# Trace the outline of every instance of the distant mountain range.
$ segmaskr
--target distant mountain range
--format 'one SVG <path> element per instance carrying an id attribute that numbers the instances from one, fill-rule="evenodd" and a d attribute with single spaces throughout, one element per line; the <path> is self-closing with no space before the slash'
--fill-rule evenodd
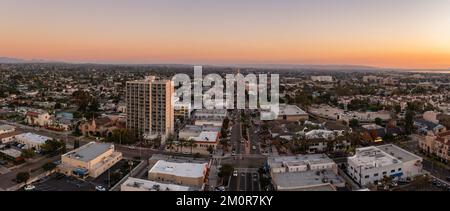
<path id="1" fill-rule="evenodd" d="M 359 65 L 322 65 L 294 64 L 205 64 L 204 67 L 221 67 L 244 68 L 249 68 L 272 69 L 280 69 L 291 70 L 293 69 L 311 71 L 359 71 L 366 72 L 379 71 L 403 71 L 422 72 L 420 71 L 429 72 L 438 72 L 443 70 L 448 73 L 450 69 L 409 69 L 387 68 L 382 68 L 369 66 Z M 67 62 L 55 61 L 39 59 L 34 59 L 28 60 L 16 58 L 6 57 L 0 57 L 0 64 L 29 63 L 56 63 L 63 64 L 61 63 L 74 64 L 80 64 L 119 65 L 158 66 L 176 67 L 193 66 L 190 64 L 179 64 L 175 63 L 169 64 L 153 64 L 149 63 L 137 64 L 115 63 L 102 62 L 98 63 L 92 62 Z"/>
<path id="2" fill-rule="evenodd" d="M 0 57 L 0 63 L 61 63 L 59 62 L 50 61 L 38 59 L 27 60 L 15 58 L 5 57 Z"/>
<path id="3" fill-rule="evenodd" d="M 26 61 L 20 59 L 14 58 L 4 57 L 0 57 L 0 63 L 22 63 Z"/>

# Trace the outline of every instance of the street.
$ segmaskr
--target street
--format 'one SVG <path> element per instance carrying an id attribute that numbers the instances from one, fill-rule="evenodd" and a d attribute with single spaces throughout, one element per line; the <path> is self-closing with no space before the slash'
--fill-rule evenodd
<path id="1" fill-rule="evenodd" d="M 249 168 L 241 169 L 237 168 L 239 169 L 234 169 L 238 172 L 238 176 L 233 176 L 233 174 L 230 178 L 229 185 L 229 190 L 232 191 L 260 191 L 259 177 L 257 171 L 257 169 L 253 168 Z"/>

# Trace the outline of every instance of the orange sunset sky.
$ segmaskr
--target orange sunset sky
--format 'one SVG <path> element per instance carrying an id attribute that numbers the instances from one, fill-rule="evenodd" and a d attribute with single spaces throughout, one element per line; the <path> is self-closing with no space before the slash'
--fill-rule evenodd
<path id="1" fill-rule="evenodd" d="M 0 56 L 27 59 L 39 59 L 74 62 L 123 63 L 174 63 L 197 64 L 337 64 L 400 68 L 450 68 L 450 0 L 279 0 L 134 0 L 125 1 L 115 0 L 80 0 L 76 1 L 62 0 L 0 0 Z"/>

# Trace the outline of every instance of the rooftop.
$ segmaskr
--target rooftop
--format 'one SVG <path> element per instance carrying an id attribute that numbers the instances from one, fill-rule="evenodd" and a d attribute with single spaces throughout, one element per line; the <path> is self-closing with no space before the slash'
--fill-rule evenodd
<path id="1" fill-rule="evenodd" d="M 307 115 L 307 113 L 298 107 L 299 106 L 286 104 L 281 104 L 279 105 L 280 111 L 280 115 Z"/>
<path id="2" fill-rule="evenodd" d="M 185 186 L 173 184 L 169 184 L 163 183 L 147 180 L 129 177 L 121 186 L 121 191 L 124 191 L 125 187 L 129 187 L 133 188 L 133 191 L 137 190 L 140 191 L 192 191 L 193 188 L 189 186 Z"/>
<path id="3" fill-rule="evenodd" d="M 319 191 L 328 190 L 333 190 L 331 186 L 328 185 L 331 183 L 337 185 L 341 185 L 344 183 L 343 180 L 332 171 L 330 170 L 322 170 L 318 171 L 309 171 L 295 172 L 273 173 L 273 180 L 277 187 L 277 190 L 290 190 L 307 189 L 308 191 L 315 190 L 321 190 Z"/>
<path id="4" fill-rule="evenodd" d="M 407 162 L 413 160 L 421 160 L 422 158 L 411 153 L 392 144 L 378 146 L 377 147 L 373 146 L 361 148 L 356 149 L 356 154 L 348 159 L 354 162 L 359 166 L 363 166 L 366 169 L 376 168 L 386 166 L 397 164 L 403 162 Z"/>
<path id="5" fill-rule="evenodd" d="M 14 126 L 6 125 L 0 125 L 0 131 L 11 131 L 15 130 L 15 127 Z"/>
<path id="6" fill-rule="evenodd" d="M 160 160 L 156 162 L 156 163 L 149 171 L 149 173 L 158 173 L 174 175 L 182 177 L 188 177 L 195 178 L 202 177 L 204 176 L 204 172 L 207 167 L 207 163 L 200 164 L 196 163 L 181 163 L 169 162 L 162 160 Z"/>
<path id="7" fill-rule="evenodd" d="M 9 148 L 11 149 L 0 150 L 0 152 L 11 157 L 16 158 L 21 156 L 21 151 L 15 149 Z"/>
<path id="8" fill-rule="evenodd" d="M 218 137 L 218 132 L 208 131 L 202 131 L 198 136 L 192 137 L 190 138 L 193 140 L 199 142 L 216 142 Z"/>
<path id="9" fill-rule="evenodd" d="M 42 136 L 37 134 L 31 133 L 23 133 L 18 135 L 17 134 L 16 139 L 19 139 L 24 140 L 38 144 L 44 144 L 47 140 L 51 140 L 52 138 L 46 136 Z"/>
<path id="10" fill-rule="evenodd" d="M 378 146 L 376 147 L 378 148 L 400 160 L 403 162 L 407 162 L 413 160 L 421 160 L 422 158 L 397 146 L 392 144 L 388 144 L 384 145 Z"/>
<path id="11" fill-rule="evenodd" d="M 84 145 L 79 148 L 69 152 L 63 155 L 63 156 L 82 161 L 87 162 L 88 162 L 96 158 L 109 150 L 114 148 L 114 144 L 105 143 L 91 142 L 85 145 Z"/>
<path id="12" fill-rule="evenodd" d="M 268 163 L 271 168 L 276 167 L 282 167 L 287 165 L 290 166 L 295 166 L 311 164 L 318 164 L 333 163 L 335 162 L 324 154 L 309 154 L 307 155 L 285 156 L 268 157 Z"/>

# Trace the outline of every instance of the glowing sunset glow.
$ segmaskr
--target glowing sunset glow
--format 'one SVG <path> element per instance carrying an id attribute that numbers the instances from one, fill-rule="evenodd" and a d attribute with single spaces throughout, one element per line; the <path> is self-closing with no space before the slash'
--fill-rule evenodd
<path id="1" fill-rule="evenodd" d="M 0 0 L 0 56 L 14 57 L 28 59 L 38 58 L 42 59 L 75 62 L 146 63 L 250 64 L 267 63 L 294 64 L 340 64 L 406 68 L 450 68 L 450 0 L 318 0 L 232 0 L 222 1 L 200 0 L 79 0 L 75 1 L 63 0 Z"/>

